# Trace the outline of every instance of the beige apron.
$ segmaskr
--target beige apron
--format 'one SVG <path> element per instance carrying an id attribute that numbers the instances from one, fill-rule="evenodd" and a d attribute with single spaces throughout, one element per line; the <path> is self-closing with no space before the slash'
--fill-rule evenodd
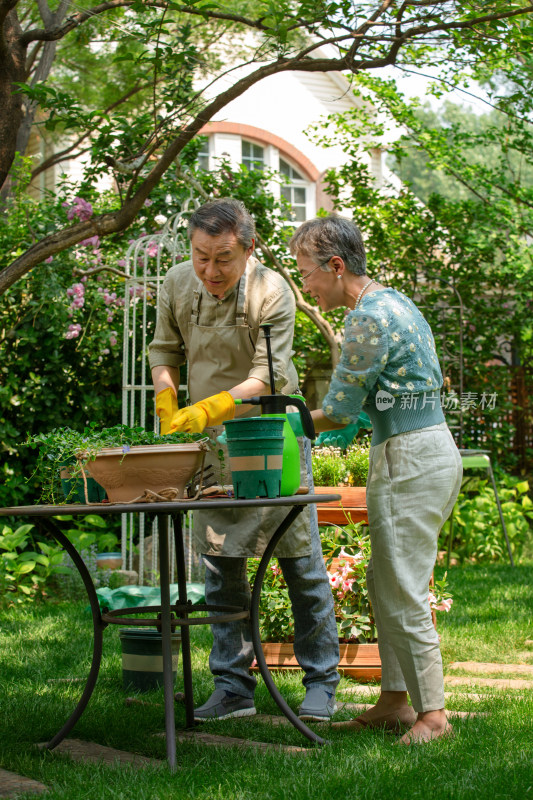
<path id="1" fill-rule="evenodd" d="M 235 324 L 212 327 L 199 325 L 202 285 L 199 280 L 194 293 L 191 317 L 189 323 L 187 357 L 189 365 L 189 388 L 190 402 L 194 403 L 237 385 L 247 379 L 252 363 L 255 350 L 247 320 L 246 271 L 239 282 Z M 272 535 L 287 513 L 288 508 L 262 509 L 248 508 L 194 512 L 194 535 L 201 552 L 211 555 L 242 557 L 261 556 Z M 276 555 L 283 557 L 295 557 L 311 554 L 309 509 L 306 508 L 287 532 L 276 549 Z M 224 473 L 216 456 L 210 453 L 205 466 L 212 466 L 220 483 L 231 483 L 227 448 L 221 445 L 224 455 Z M 206 433 L 213 439 L 223 431 L 223 426 L 207 428 Z M 256 407 L 249 411 L 248 416 L 257 416 L 260 410 Z M 306 470 L 302 470 L 302 484 L 307 482 Z M 293 386 L 286 389 L 291 392 L 297 388 Z"/>

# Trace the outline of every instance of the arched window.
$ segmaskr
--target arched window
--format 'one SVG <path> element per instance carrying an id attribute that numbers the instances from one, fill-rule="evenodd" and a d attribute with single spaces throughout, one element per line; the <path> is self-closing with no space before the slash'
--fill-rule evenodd
<path id="1" fill-rule="evenodd" d="M 281 156 L 279 162 L 280 166 L 279 170 L 284 180 L 284 185 L 281 186 L 281 196 L 286 199 L 292 209 L 292 220 L 302 222 L 307 219 L 307 193 L 308 181 L 293 167 L 286 161 Z"/>
<path id="2" fill-rule="evenodd" d="M 242 140 L 241 147 L 241 163 L 248 167 L 249 170 L 263 170 L 265 165 L 265 160 L 264 149 L 262 146 L 246 140 Z"/>

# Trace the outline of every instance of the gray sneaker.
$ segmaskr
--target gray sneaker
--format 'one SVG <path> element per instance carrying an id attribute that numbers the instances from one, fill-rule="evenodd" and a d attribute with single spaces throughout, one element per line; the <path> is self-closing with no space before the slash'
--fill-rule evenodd
<path id="1" fill-rule="evenodd" d="M 203 721 L 217 719 L 225 719 L 233 717 L 242 717 L 255 715 L 256 711 L 253 699 L 244 697 L 222 689 L 216 689 L 205 703 L 194 711 L 194 717 L 195 721 Z"/>
<path id="2" fill-rule="evenodd" d="M 299 718 L 305 720 L 324 721 L 328 721 L 337 709 L 334 694 L 328 692 L 324 689 L 320 687 L 310 687 L 306 692 L 306 696 L 298 711 Z"/>

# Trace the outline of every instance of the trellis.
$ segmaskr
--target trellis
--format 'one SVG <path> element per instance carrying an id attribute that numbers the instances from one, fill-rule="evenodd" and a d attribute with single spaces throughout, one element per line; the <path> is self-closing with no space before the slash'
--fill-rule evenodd
<path id="1" fill-rule="evenodd" d="M 132 427 L 139 426 L 159 432 L 159 421 L 155 412 L 155 399 L 148 360 L 148 347 L 153 335 L 162 284 L 168 269 L 174 265 L 190 258 L 190 244 L 187 234 L 187 219 L 199 204 L 191 191 L 179 212 L 167 220 L 159 233 L 145 235 L 131 242 L 126 254 L 124 303 L 122 413 L 122 423 Z M 146 515 L 123 514 L 121 524 L 121 544 L 123 565 L 132 571 L 134 542 L 138 542 L 139 550 L 138 578 L 139 584 L 143 583 L 146 566 L 144 562 L 147 525 Z M 158 556 L 158 533 L 157 520 L 149 524 L 152 538 L 151 575 L 157 574 Z M 192 570 L 192 515 L 188 514 L 185 535 L 185 544 L 188 551 L 187 573 L 190 581 Z M 172 581 L 176 571 L 174 537 L 169 535 L 169 547 Z M 180 391 L 188 391 L 185 385 L 180 387 Z"/>

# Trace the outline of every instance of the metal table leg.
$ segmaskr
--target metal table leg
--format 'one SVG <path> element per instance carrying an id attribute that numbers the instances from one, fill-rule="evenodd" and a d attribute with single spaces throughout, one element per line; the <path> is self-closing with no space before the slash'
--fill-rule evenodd
<path id="1" fill-rule="evenodd" d="M 97 681 L 102 655 L 103 631 L 108 625 L 102 619 L 98 600 L 92 579 L 82 558 L 66 536 L 56 527 L 55 523 L 48 519 L 43 519 L 43 526 L 49 534 L 57 540 L 66 551 L 77 568 L 86 589 L 91 608 L 93 624 L 93 652 L 90 670 L 83 693 L 75 709 L 67 721 L 57 734 L 46 744 L 46 749 L 53 749 L 62 741 L 73 728 L 83 713 L 93 693 Z"/>
<path id="2" fill-rule="evenodd" d="M 327 743 L 324 739 L 317 735 L 296 715 L 288 705 L 273 681 L 262 651 L 259 624 L 259 610 L 262 585 L 269 561 L 278 542 L 302 510 L 304 506 L 294 506 L 290 511 L 273 535 L 262 557 L 256 573 L 252 595 L 251 606 L 252 639 L 256 658 L 259 669 L 265 683 L 271 695 L 283 713 L 289 720 L 305 737 L 319 745 L 323 745 Z"/>
<path id="3" fill-rule="evenodd" d="M 186 717 L 186 726 L 190 728 L 195 726 L 192 672 L 190 644 L 190 634 L 189 625 L 180 625 L 181 641 L 182 669 L 183 673 Z M 180 617 L 186 619 L 188 615 L 188 607 L 185 564 L 182 518 L 181 513 L 174 517 L 174 527 L 178 590 L 178 601 L 180 605 Z"/>
<path id="4" fill-rule="evenodd" d="M 160 572 L 161 606 L 161 624 L 163 667 L 166 743 L 167 757 L 171 773 L 176 771 L 176 743 L 174 701 L 174 688 L 172 668 L 171 625 L 170 596 L 169 557 L 168 544 L 168 515 L 158 515 L 160 522 L 159 528 L 162 532 L 159 538 Z"/>

